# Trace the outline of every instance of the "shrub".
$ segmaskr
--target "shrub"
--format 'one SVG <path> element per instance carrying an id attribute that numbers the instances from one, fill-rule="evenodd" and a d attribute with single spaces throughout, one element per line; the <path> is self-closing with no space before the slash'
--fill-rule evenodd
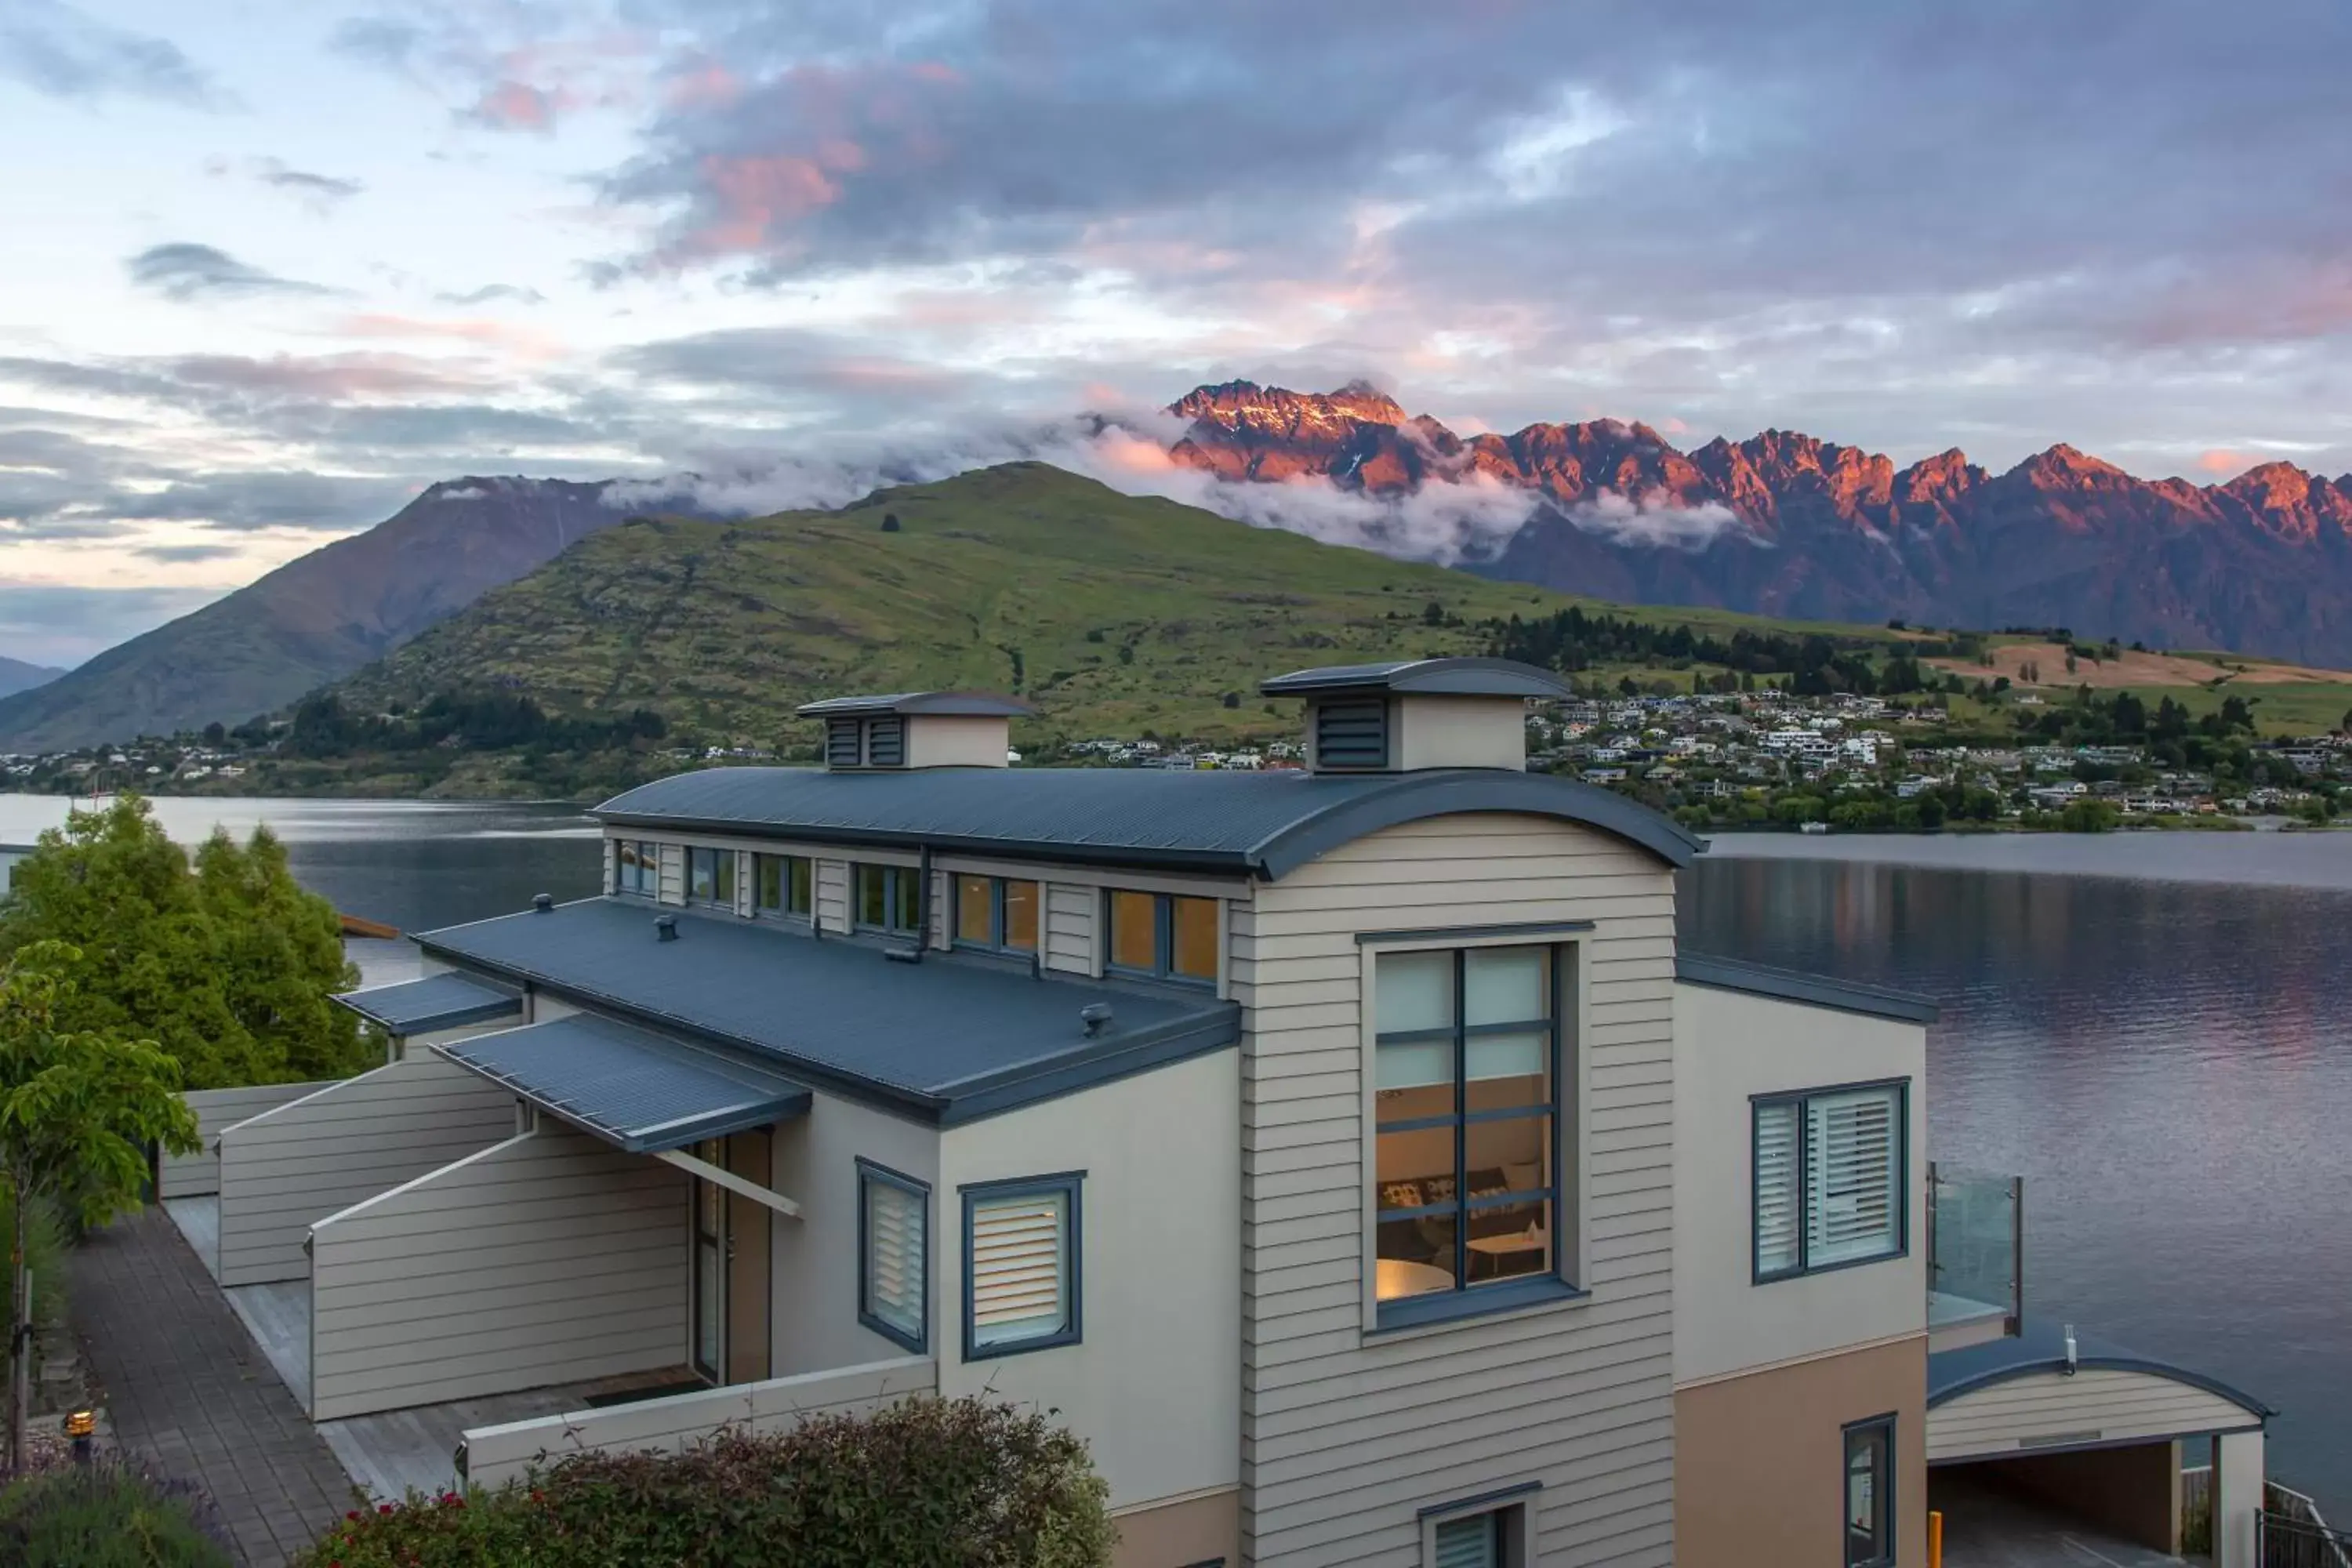
<path id="1" fill-rule="evenodd" d="M 233 1568 L 233 1559 L 207 1498 L 185 1484 L 163 1480 L 142 1468 L 118 1459 L 99 1459 L 87 1464 L 64 1463 L 26 1473 L 0 1484 L 0 1562 L 58 1568 Z"/>
<path id="2" fill-rule="evenodd" d="M 298 1568 L 627 1568 L 646 1563 L 698 1568 L 789 1563 L 795 1568 L 864 1568 L 885 1563 L 955 1568 L 1104 1568 L 1116 1535 L 1106 1510 L 1107 1485 L 1093 1473 L 1084 1443 L 1039 1415 L 970 1399 L 908 1402 L 867 1416 L 818 1416 L 792 1430 L 754 1436 L 730 1431 L 682 1454 L 580 1455 L 560 1460 L 522 1485 L 355 1511 L 301 1559 Z"/>

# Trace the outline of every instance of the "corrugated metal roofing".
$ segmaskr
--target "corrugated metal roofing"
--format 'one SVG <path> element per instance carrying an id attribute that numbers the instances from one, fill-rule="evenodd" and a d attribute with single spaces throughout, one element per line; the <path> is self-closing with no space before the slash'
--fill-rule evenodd
<path id="1" fill-rule="evenodd" d="M 663 909 L 637 900 L 599 899 L 421 934 L 415 939 L 425 950 L 658 1028 L 674 1028 L 742 1050 L 748 1062 L 811 1083 L 862 1089 L 944 1121 L 962 1120 L 1239 1040 L 1239 1008 L 1233 1003 L 1177 988 L 1033 976 L 1025 970 L 933 952 L 919 965 L 889 961 L 877 946 L 840 938 L 818 940 L 766 923 Z M 1112 1021 L 1095 1037 L 1087 1037 L 1080 1010 L 1099 1002 L 1112 1006 Z M 676 915 L 677 940 L 656 941 L 656 914 Z"/>
<path id="2" fill-rule="evenodd" d="M 634 1152 L 664 1151 L 806 1113 L 812 1096 L 806 1088 L 609 1019 L 577 1015 L 436 1047 L 442 1055 L 512 1089 L 521 1097 Z"/>
<path id="3" fill-rule="evenodd" d="M 520 996 L 457 973 L 439 973 L 404 983 L 373 987 L 339 994 L 331 999 L 398 1037 L 521 1016 Z"/>
<path id="4" fill-rule="evenodd" d="M 1031 704 L 1016 699 L 983 691 L 917 691 L 827 699 L 801 705 L 795 710 L 800 717 L 817 717 L 877 714 L 1024 717 L 1036 711 Z"/>
<path id="5" fill-rule="evenodd" d="M 1244 772 L 1139 769 L 947 769 L 893 773 L 784 768 L 723 768 L 678 774 L 637 787 L 602 804 L 592 814 L 615 826 L 659 826 L 846 843 L 890 843 L 1091 862 L 1232 872 L 1275 879 L 1358 837 L 1415 819 L 1463 812 L 1521 812 L 1581 822 L 1636 844 L 1675 866 L 1687 865 L 1704 844 L 1675 822 L 1625 796 L 1573 780 L 1507 769 L 1453 769 L 1377 774 L 1318 775 L 1297 770 Z"/>
<path id="6" fill-rule="evenodd" d="M 1568 682 L 1551 671 L 1519 661 L 1494 658 L 1457 657 L 1309 668 L 1267 679 L 1259 689 L 1265 695 L 1292 696 L 1343 691 L 1558 699 L 1572 695 Z"/>
<path id="7" fill-rule="evenodd" d="M 1937 1021 L 1940 1009 L 1932 998 L 1912 993 L 1684 951 L 1676 955 L 1676 979 L 1685 983 L 1907 1022 L 1926 1024 Z"/>
<path id="8" fill-rule="evenodd" d="M 1976 1389 L 2020 1376 L 2066 1370 L 2063 1327 L 2036 1319 L 2021 1324 L 2021 1333 L 1930 1354 L 1928 1358 L 1928 1405 L 1932 1407 Z M 2261 1400 L 2216 1379 L 2173 1363 L 2142 1356 L 2116 1345 L 2076 1334 L 2076 1367 L 2138 1372 L 2200 1388 L 2239 1405 L 2259 1418 L 2276 1413 Z"/>

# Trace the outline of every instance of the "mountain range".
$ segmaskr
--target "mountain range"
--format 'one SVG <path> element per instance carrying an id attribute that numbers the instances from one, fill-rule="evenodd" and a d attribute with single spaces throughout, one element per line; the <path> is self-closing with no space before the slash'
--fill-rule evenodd
<path id="1" fill-rule="evenodd" d="M 1463 437 L 1361 383 L 1318 395 L 1239 381 L 1198 388 L 1171 408 L 1191 423 L 1172 455 L 1231 480 L 1325 479 L 1346 489 L 1399 497 L 1448 485 L 1499 484 L 1528 492 L 1529 515 L 1499 548 L 1464 563 L 1476 572 L 1621 601 L 1724 607 L 1785 617 L 1979 627 L 2049 626 L 2179 648 L 2223 648 L 2318 663 L 2352 663 L 2352 475 L 2331 479 L 2275 461 L 2215 485 L 2143 479 L 2062 443 L 1995 474 L 1955 448 L 1900 468 L 1888 457 L 1780 429 L 1681 450 L 1648 425 L 1604 419 Z"/>

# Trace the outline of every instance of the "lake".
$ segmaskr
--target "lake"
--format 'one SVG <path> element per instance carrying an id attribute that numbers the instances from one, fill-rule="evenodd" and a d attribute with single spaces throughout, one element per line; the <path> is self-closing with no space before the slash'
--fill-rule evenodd
<path id="1" fill-rule="evenodd" d="M 1723 836 L 1685 880 L 1681 927 L 1689 947 L 1923 992 L 1944 1005 L 1929 1039 L 1930 1155 L 1948 1163 L 2025 1177 L 2027 1310 L 2233 1382 L 2274 1405 L 2273 1475 L 2315 1492 L 2336 1517 L 2352 1516 L 2352 1021 L 2342 997 L 2352 963 L 2352 833 L 1960 837 Z M 414 931 L 512 911 L 543 890 L 562 900 L 591 894 L 599 883 L 594 826 L 570 806 L 322 801 L 159 800 L 156 812 L 175 837 L 193 843 L 218 821 L 241 833 L 266 818 L 286 841 L 296 874 L 341 909 Z M 23 842 L 64 817 L 62 799 L 0 795 L 0 842 Z M 404 945 L 354 943 L 372 984 L 414 973 Z"/>

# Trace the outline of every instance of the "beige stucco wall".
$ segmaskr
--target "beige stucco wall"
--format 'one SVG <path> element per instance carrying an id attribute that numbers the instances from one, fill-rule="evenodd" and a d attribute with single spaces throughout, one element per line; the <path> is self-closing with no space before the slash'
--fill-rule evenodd
<path id="1" fill-rule="evenodd" d="M 1005 718 L 992 715 L 911 715 L 906 721 L 906 766 L 912 767 L 970 766 L 1005 767 L 1008 762 L 1009 723 Z"/>
<path id="2" fill-rule="evenodd" d="M 1237 1568 L 1240 1562 L 1238 1495 L 1228 1488 L 1195 1497 L 1146 1506 L 1114 1515 L 1119 1537 L 1112 1556 L 1112 1568 L 1187 1568 L 1221 1560 Z"/>
<path id="3" fill-rule="evenodd" d="M 1441 767 L 1488 767 L 1524 770 L 1526 758 L 1525 704 L 1519 698 L 1407 696 L 1395 700 L 1392 756 L 1399 770 Z"/>
<path id="4" fill-rule="evenodd" d="M 771 1226 L 772 1258 L 773 1374 L 782 1377 L 905 1356 L 908 1350 L 857 1321 L 859 1268 L 857 1158 L 862 1157 L 933 1186 L 930 1216 L 933 1275 L 939 1267 L 938 1237 L 950 1210 L 939 1193 L 939 1131 L 829 1093 L 817 1092 L 807 1115 L 782 1124 L 775 1131 L 773 1188 L 801 1206 L 802 1218 L 777 1218 Z M 935 1315 L 932 1331 L 935 1348 L 945 1320 Z"/>
<path id="5" fill-rule="evenodd" d="M 1677 1136 L 1675 1180 L 1675 1374 L 1678 1384 L 1925 1331 L 1927 1318 L 1925 1205 L 1925 1027 L 1921 1026 L 1680 983 L 1675 986 L 1675 1108 Z M 1909 1249 L 1899 1258 L 1759 1285 L 1752 1282 L 1752 1095 L 1891 1079 L 1908 1079 Z"/>
<path id="6" fill-rule="evenodd" d="M 1116 1509 L 1236 1484 L 1241 1449 L 1239 1063 L 1236 1051 L 1223 1050 L 942 1132 L 935 1217 L 933 1321 L 942 1395 L 985 1394 L 1060 1410 L 1062 1421 L 1088 1440 Z M 961 1184 L 1081 1170 L 1082 1343 L 966 1363 L 961 1356 Z"/>
<path id="7" fill-rule="evenodd" d="M 1815 1568 L 1842 1562 L 1843 1426 L 1890 1413 L 1896 1415 L 1895 1498 L 1899 1564 L 1912 1568 L 1926 1563 L 1927 1473 L 1925 1446 L 1926 1340 L 1921 1338 L 1679 1388 L 1675 1394 L 1675 1568 Z"/>

